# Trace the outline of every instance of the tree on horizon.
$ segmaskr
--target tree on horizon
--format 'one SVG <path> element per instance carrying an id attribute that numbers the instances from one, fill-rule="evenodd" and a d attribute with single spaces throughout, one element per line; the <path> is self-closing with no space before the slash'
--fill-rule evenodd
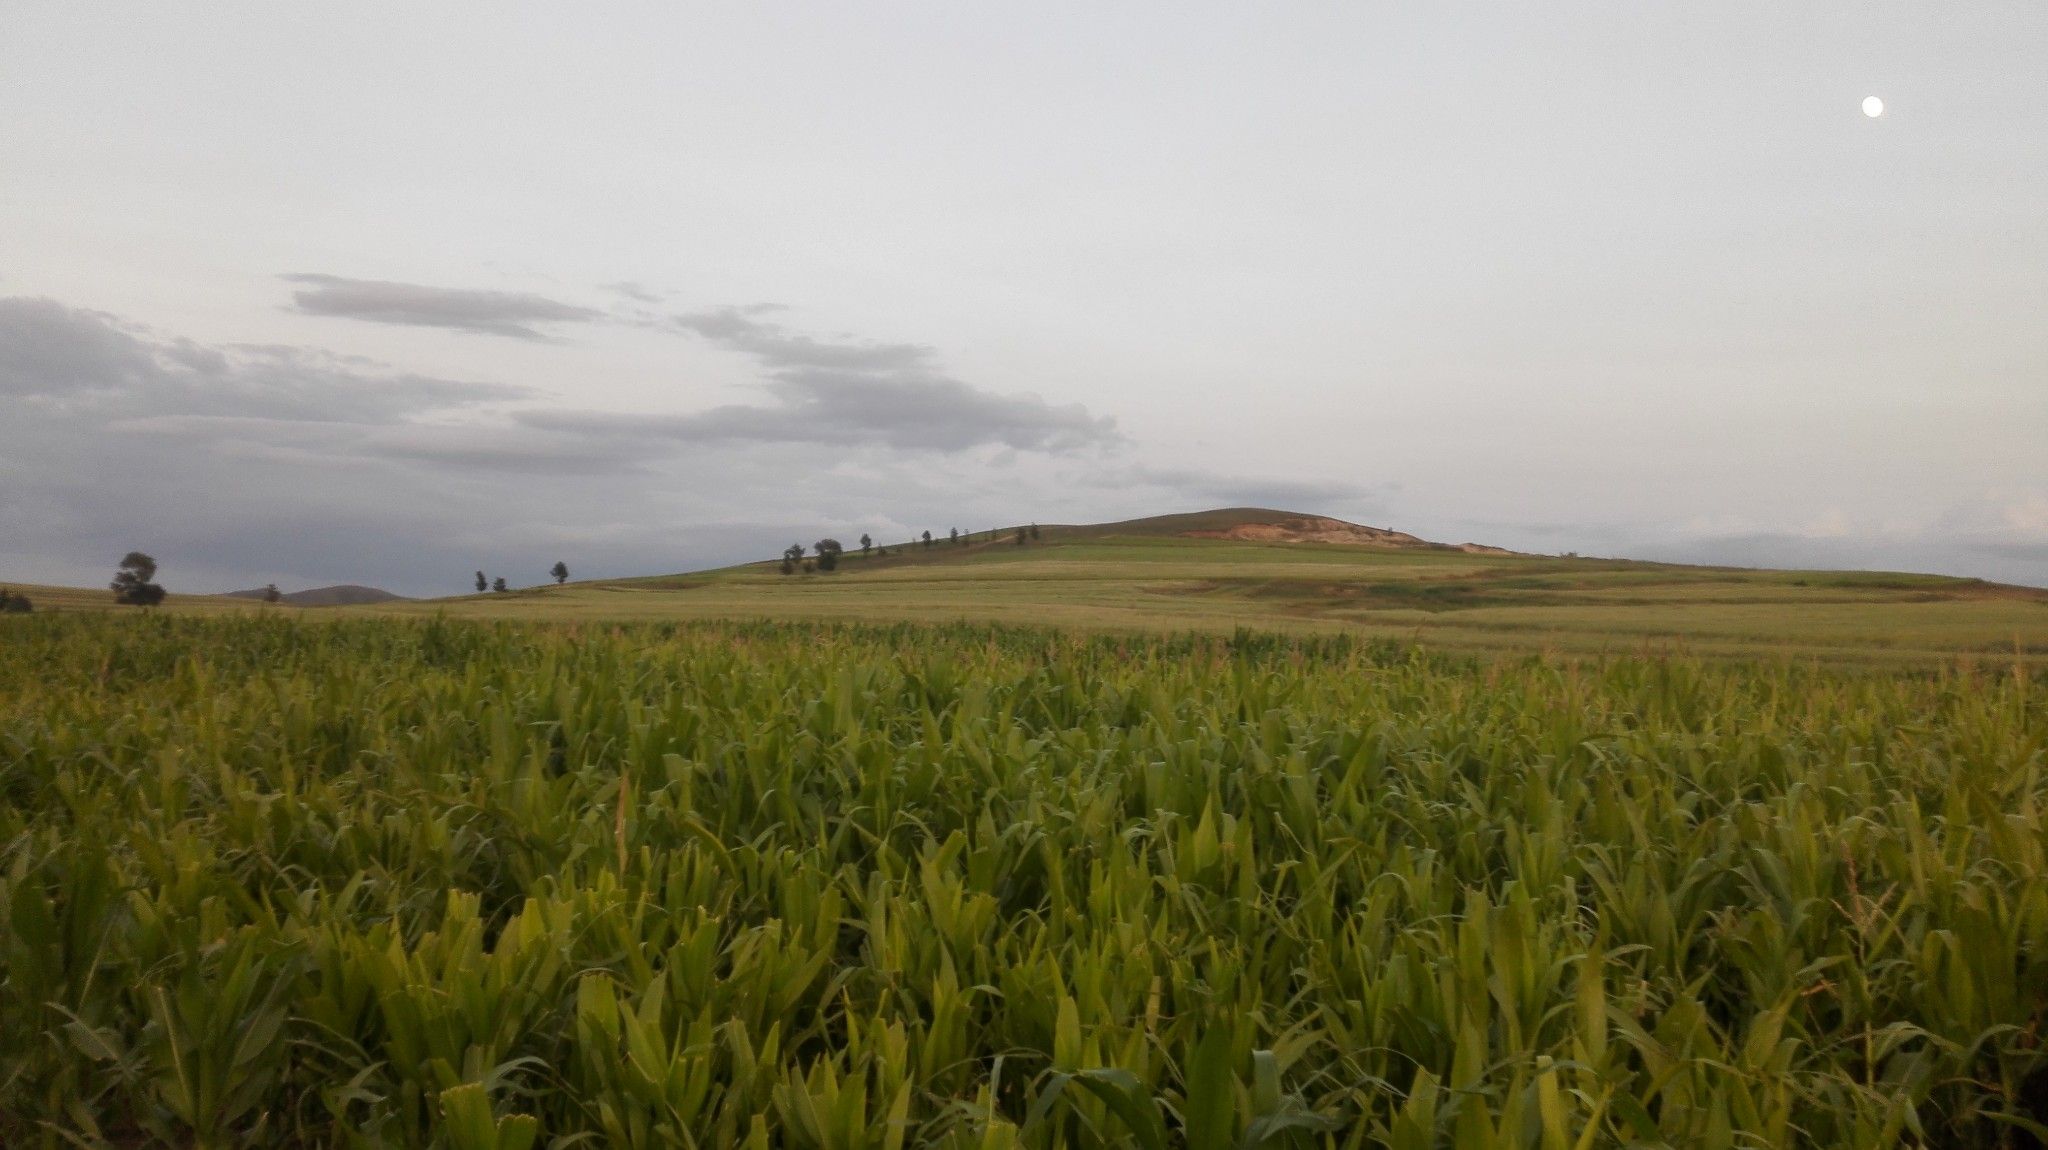
<path id="1" fill-rule="evenodd" d="M 505 592 L 509 590 L 505 576 L 500 576 L 495 578 L 492 582 L 492 590 L 495 592 Z"/>
<path id="2" fill-rule="evenodd" d="M 118 572 L 109 586 L 114 593 L 117 603 L 147 607 L 160 604 L 166 596 L 165 589 L 152 581 L 157 569 L 156 561 L 150 555 L 132 550 L 122 559 Z"/>
<path id="3" fill-rule="evenodd" d="M 872 543 L 871 537 L 864 532 L 860 537 L 860 543 L 862 555 L 865 556 L 869 553 Z"/>
<path id="4" fill-rule="evenodd" d="M 475 590 L 480 593 L 489 590 L 489 583 L 484 572 L 479 569 L 475 574 Z"/>
<path id="5" fill-rule="evenodd" d="M 930 548 L 934 542 L 932 534 L 929 530 L 925 530 L 922 534 L 922 540 L 923 544 L 926 548 Z"/>
<path id="6" fill-rule="evenodd" d="M 265 602 L 271 604 L 281 602 L 282 594 L 275 583 L 265 585 L 263 596 Z"/>
<path id="7" fill-rule="evenodd" d="M 550 571 L 558 585 L 563 584 L 569 576 L 569 570 L 564 561 L 557 561 Z"/>
<path id="8" fill-rule="evenodd" d="M 827 537 L 816 542 L 812 549 L 816 556 L 819 569 L 829 572 L 836 569 L 838 560 L 843 551 L 842 545 L 835 539 Z"/>

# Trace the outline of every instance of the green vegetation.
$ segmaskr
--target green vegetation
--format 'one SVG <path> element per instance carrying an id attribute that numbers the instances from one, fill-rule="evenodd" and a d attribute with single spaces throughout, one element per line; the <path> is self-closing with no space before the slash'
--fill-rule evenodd
<path id="1" fill-rule="evenodd" d="M 35 612 L 81 612 L 106 613 L 123 609 L 105 587 L 84 588 L 15 583 L 9 583 L 14 592 L 31 600 Z M 252 613 L 270 607 L 261 600 L 223 595 L 197 595 L 169 593 L 154 611 L 172 614 L 229 614 Z"/>
<path id="2" fill-rule="evenodd" d="M 0 1145 L 785 1146 L 2009 1146 L 2048 1133 L 2048 962 L 2048 690 L 2019 664 L 1860 671 L 1785 661 L 1478 659 L 1345 635 L 1145 637 L 1001 628 L 720 623 L 581 625 L 320 616 L 251 607 L 244 616 L 49 612 L 0 621 Z M 860 559 L 832 579 L 757 577 L 770 588 L 857 587 Z"/>
<path id="3" fill-rule="evenodd" d="M 1017 530 L 942 549 L 891 545 L 889 555 L 833 554 L 834 571 L 804 574 L 802 547 L 792 547 L 781 560 L 702 573 L 570 584 L 494 597 L 376 608 L 501 618 L 584 620 L 761 618 L 855 622 L 1000 622 L 1104 630 L 1232 633 L 1240 628 L 1361 635 L 1481 653 L 1652 653 L 1816 658 L 1837 663 L 1938 663 L 1965 654 L 2048 663 L 2048 592 L 1965 579 L 1878 573 L 1760 571 L 1413 548 L 1184 538 L 1114 529 L 1043 528 L 1043 540 L 1016 547 Z"/>

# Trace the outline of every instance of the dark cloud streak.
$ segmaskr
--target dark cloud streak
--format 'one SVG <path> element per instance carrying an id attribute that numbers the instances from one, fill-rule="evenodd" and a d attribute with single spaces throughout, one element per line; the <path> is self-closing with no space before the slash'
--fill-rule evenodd
<path id="1" fill-rule="evenodd" d="M 935 351 L 926 345 L 857 341 L 826 341 L 790 332 L 780 325 L 763 322 L 756 316 L 782 310 L 777 304 L 758 304 L 741 307 L 727 307 L 673 316 L 676 326 L 732 350 L 752 356 L 771 372 L 817 368 L 836 370 L 878 372 L 923 372 L 931 370 Z"/>
<path id="2" fill-rule="evenodd" d="M 1054 405 L 1034 396 L 999 396 L 944 377 L 891 378 L 852 373 L 817 371 L 785 374 L 768 387 L 781 402 L 778 406 L 728 405 L 696 413 L 670 415 L 549 410 L 520 411 L 513 418 L 527 427 L 619 441 L 662 440 L 696 443 L 736 442 L 799 443 L 845 447 L 870 446 L 907 450 L 959 451 L 988 444 L 1023 450 L 1065 452 L 1117 442 L 1113 419 L 1093 417 L 1081 404 Z"/>
<path id="3" fill-rule="evenodd" d="M 1003 395 L 983 390 L 937 371 L 935 350 L 925 345 L 814 338 L 761 318 L 786 310 L 778 304 L 757 303 L 675 314 L 665 323 L 758 362 L 775 405 L 729 405 L 687 414 L 610 413 L 561 410 L 526 411 L 515 417 L 529 427 L 621 442 L 660 440 L 691 443 L 742 442 L 789 443 L 952 452 L 990 445 L 1058 454 L 1121 443 L 1113 418 L 1094 416 L 1081 404 L 1054 405 L 1035 395 Z"/>
<path id="4" fill-rule="evenodd" d="M 429 327 L 534 340 L 550 338 L 535 325 L 594 321 L 603 318 L 605 313 L 532 294 L 475 289 L 445 288 L 388 281 L 360 280 L 324 274 L 304 273 L 281 276 L 286 281 L 307 286 L 293 293 L 294 309 L 305 314 L 398 325 Z"/>

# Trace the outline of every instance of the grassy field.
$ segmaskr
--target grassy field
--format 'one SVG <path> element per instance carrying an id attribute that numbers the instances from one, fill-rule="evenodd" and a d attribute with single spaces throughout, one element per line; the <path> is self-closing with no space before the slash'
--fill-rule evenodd
<path id="1" fill-rule="evenodd" d="M 1455 1147 L 2018 1146 L 2048 1131 L 2048 824 L 2048 685 L 2015 667 L 1860 670 L 1775 661 L 1478 659 L 1348 636 L 1151 637 L 973 626 L 472 622 L 275 611 L 237 615 L 57 612 L 0 621 L 0 1145 L 25 1146 L 770 1147 Z M 1023 557 L 959 569 L 969 581 L 1031 568 Z"/>
<path id="2" fill-rule="evenodd" d="M 117 605 L 110 590 L 105 588 L 83 588 L 6 582 L 0 580 L 0 587 L 29 598 L 37 613 L 78 612 L 135 611 Z M 173 594 L 154 610 L 176 614 L 214 614 L 248 612 L 268 606 L 257 601 L 216 595 Z"/>
<path id="3" fill-rule="evenodd" d="M 890 558 L 845 557 L 838 572 L 783 576 L 769 562 L 698 574 L 573 584 L 402 605 L 392 610 L 493 618 L 622 619 L 756 618 L 878 622 L 994 622 L 1133 631 L 1230 633 L 1238 628 L 1352 634 L 1415 641 L 1440 649 L 1498 652 L 1662 652 L 1897 662 L 1975 656 L 2048 662 L 2048 592 L 1935 576 L 1878 573 L 1753 571 L 1598 560 L 1295 543 L 1261 543 L 1139 535 L 1070 536 L 1050 532 L 1039 542 L 896 548 Z"/>
<path id="4" fill-rule="evenodd" d="M 1435 649 L 1514 655 L 1623 653 L 1818 659 L 1833 663 L 1920 664 L 1963 658 L 2048 665 L 2048 590 L 1904 573 L 1749 570 L 1465 551 L 1449 548 L 1240 541 L 1182 535 L 1266 522 L 1290 513 L 1232 509 L 1092 526 L 1050 526 L 1020 547 L 1011 529 L 979 533 L 963 544 L 888 544 L 889 555 L 848 553 L 837 571 L 782 576 L 775 561 L 694 573 L 609 580 L 329 610 L 368 614 L 572 621 L 729 619 L 1049 625 L 1099 631 L 1229 634 L 1239 630 L 1356 635 L 1420 643 Z M 106 591 L 25 587 L 43 610 L 115 610 Z M 263 605 L 219 596 L 173 595 L 165 608 L 174 613 L 250 612 Z"/>

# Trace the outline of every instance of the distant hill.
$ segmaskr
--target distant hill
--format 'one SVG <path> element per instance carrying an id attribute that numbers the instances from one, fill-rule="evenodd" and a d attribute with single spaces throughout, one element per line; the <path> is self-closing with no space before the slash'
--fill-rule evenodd
<path id="1" fill-rule="evenodd" d="M 785 576 L 778 558 L 696 572 L 593 581 L 387 606 L 395 614 L 566 620 L 694 618 L 1047 625 L 1083 629 L 1235 634 L 1241 629 L 1330 631 L 1481 653 L 1604 655 L 1649 652 L 1861 662 L 1995 660 L 1998 666 L 2048 665 L 2048 590 L 2007 587 L 1978 580 L 1889 572 L 1770 571 L 1516 553 L 1475 543 L 1433 543 L 1408 533 L 1311 514 L 1259 508 L 1227 508 L 1090 525 L 1037 524 L 980 529 L 960 538 L 882 540 L 869 553 L 847 551 L 831 573 L 802 567 Z"/>
<path id="2" fill-rule="evenodd" d="M 295 606 L 312 607 L 363 605 L 399 601 L 407 598 L 377 588 L 358 585 L 335 585 L 319 588 L 283 593 L 282 602 Z M 264 588 L 226 592 L 226 597 L 262 600 L 268 594 Z"/>

